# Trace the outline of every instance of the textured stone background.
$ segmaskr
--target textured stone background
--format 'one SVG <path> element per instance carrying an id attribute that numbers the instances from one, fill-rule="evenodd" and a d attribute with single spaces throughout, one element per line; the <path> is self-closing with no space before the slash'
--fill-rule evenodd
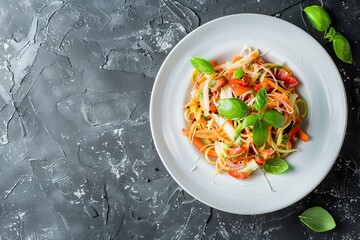
<path id="1" fill-rule="evenodd" d="M 96 1 L 0 0 L 0 177 L 0 239 L 360 239 L 360 150 L 360 83 L 359 72 L 360 4 L 359 0 L 335 1 L 288 1 L 252 0 L 247 1 L 183 0 Z M 284 19 L 306 30 L 320 41 L 332 56 L 342 75 L 348 97 L 349 117 L 347 132 L 342 151 L 330 173 L 312 193 L 297 203 L 280 211 L 263 215 L 243 216 L 228 214 L 208 207 L 192 198 L 178 186 L 166 171 L 154 147 L 149 126 L 149 101 L 155 76 L 167 54 L 185 35 L 197 27 L 215 18 L 242 12 L 261 13 Z M 353 65 L 342 64 L 334 55 L 331 46 L 303 19 L 302 8 L 314 4 L 324 5 L 332 17 L 335 28 L 347 36 L 352 46 L 355 61 Z M 299 222 L 298 215 L 307 208 L 316 205 L 327 208 L 337 221 L 337 228 L 333 231 L 321 234 L 314 233 Z"/>

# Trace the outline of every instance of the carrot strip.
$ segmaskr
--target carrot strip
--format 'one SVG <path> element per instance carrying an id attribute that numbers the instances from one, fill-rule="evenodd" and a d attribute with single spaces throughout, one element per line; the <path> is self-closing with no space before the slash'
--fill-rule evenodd
<path id="1" fill-rule="evenodd" d="M 204 144 L 196 137 L 193 138 L 193 143 L 195 147 L 199 149 L 200 151 L 204 153 L 207 150 L 204 148 Z M 209 150 L 208 152 L 208 156 L 216 157 L 216 158 L 218 157 L 215 151 L 213 150 Z M 183 134 L 188 135 L 189 133 L 187 129 L 183 128 L 182 130 Z"/>
<path id="2" fill-rule="evenodd" d="M 301 129 L 299 129 L 298 134 L 299 138 L 305 142 L 306 142 L 310 139 L 309 135 L 308 135 Z"/>
<path id="3" fill-rule="evenodd" d="M 286 91 L 281 87 L 277 85 L 271 80 L 267 78 L 264 78 L 264 82 L 271 86 L 272 87 L 276 90 L 280 91 L 282 93 L 286 94 Z"/>
<path id="4" fill-rule="evenodd" d="M 232 60 L 233 63 L 243 58 L 241 57 L 243 56 L 237 55 L 239 56 L 234 57 Z"/>

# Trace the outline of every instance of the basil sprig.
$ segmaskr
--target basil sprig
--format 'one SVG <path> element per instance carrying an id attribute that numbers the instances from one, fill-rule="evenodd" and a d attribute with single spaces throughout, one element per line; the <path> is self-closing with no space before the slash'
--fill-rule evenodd
<path id="1" fill-rule="evenodd" d="M 214 73 L 215 72 L 214 68 L 209 61 L 206 60 L 201 58 L 196 57 L 192 57 L 190 60 L 191 63 L 194 68 L 200 72 L 206 74 L 206 75 L 210 75 Z"/>
<path id="2" fill-rule="evenodd" d="M 241 128 L 237 129 L 236 133 L 241 132 L 242 129 L 246 127 L 253 126 L 252 135 L 253 133 L 253 140 L 256 146 L 260 147 L 265 144 L 268 137 L 268 125 L 272 126 L 276 128 L 279 128 L 283 126 L 285 122 L 285 117 L 279 112 L 272 110 L 265 111 L 267 107 L 268 98 L 266 90 L 263 86 L 257 93 L 255 98 L 254 109 L 259 112 L 256 114 L 251 114 L 244 119 L 241 124 Z"/>
<path id="3" fill-rule="evenodd" d="M 313 230 L 317 232 L 325 232 L 333 229 L 337 226 L 333 218 L 328 211 L 320 207 L 312 207 L 303 212 L 299 217 L 301 221 L 302 222 L 308 227 Z"/>
<path id="4" fill-rule="evenodd" d="M 288 165 L 285 160 L 278 158 L 271 158 L 273 159 L 268 159 L 264 165 L 264 170 L 268 173 L 275 174 L 279 174 L 284 172 L 288 169 Z"/>
<path id="5" fill-rule="evenodd" d="M 217 109 L 219 113 L 219 115 L 221 115 L 227 119 L 232 120 L 240 120 L 247 116 L 249 112 L 249 109 L 245 102 L 239 99 L 235 98 L 229 98 L 225 99 L 222 99 L 217 102 Z"/>
<path id="6" fill-rule="evenodd" d="M 317 5 L 313 5 L 305 8 L 304 11 L 312 24 L 317 30 L 324 33 L 324 38 L 328 40 L 333 43 L 333 48 L 337 57 L 341 60 L 346 63 L 352 64 L 353 60 L 351 49 L 351 47 L 347 39 L 343 35 L 339 33 L 332 27 L 330 27 L 331 21 L 328 13 L 321 7 Z"/>

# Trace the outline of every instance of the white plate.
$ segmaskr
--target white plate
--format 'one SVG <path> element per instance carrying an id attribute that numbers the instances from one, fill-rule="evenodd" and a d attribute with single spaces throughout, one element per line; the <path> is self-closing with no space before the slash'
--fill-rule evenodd
<path id="1" fill-rule="evenodd" d="M 151 128 L 156 148 L 166 168 L 179 185 L 198 200 L 210 206 L 223 211 L 240 214 L 258 214 L 270 212 L 289 206 L 304 197 L 320 183 L 329 171 L 337 157 L 342 145 L 345 133 L 347 120 L 347 105 L 343 83 L 336 66 L 329 55 L 318 42 L 301 29 L 285 21 L 269 16 L 254 14 L 238 14 L 217 19 L 202 26 L 190 33 L 170 52 L 159 71 L 153 89 L 150 106 L 150 114 Z M 309 112 L 307 119 L 306 130 L 312 138 L 306 143 L 299 141 L 296 146 L 300 150 L 289 155 L 286 159 L 291 167 L 287 172 L 279 175 L 266 175 L 275 192 L 270 191 L 265 179 L 258 171 L 246 180 L 237 180 L 225 174 L 214 176 L 214 166 L 208 164 L 196 148 L 189 144 L 188 139 L 180 135 L 180 131 L 185 125 L 182 106 L 189 100 L 190 76 L 192 69 L 189 59 L 193 56 L 201 57 L 206 59 L 227 60 L 238 54 L 245 45 L 257 48 L 263 53 L 268 51 L 265 59 L 276 62 L 281 61 L 291 68 L 301 83 L 298 88 L 301 95 L 308 102 Z M 195 165 L 197 169 L 192 171 Z"/>

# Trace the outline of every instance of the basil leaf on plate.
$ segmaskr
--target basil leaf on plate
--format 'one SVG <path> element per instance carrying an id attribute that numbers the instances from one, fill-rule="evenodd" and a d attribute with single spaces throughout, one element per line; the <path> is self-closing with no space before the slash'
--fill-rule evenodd
<path id="1" fill-rule="evenodd" d="M 318 31 L 322 32 L 326 32 L 329 27 L 331 23 L 331 20 L 328 13 L 321 7 L 317 5 L 313 5 L 305 8 L 304 11 L 312 24 Z"/>
<path id="2" fill-rule="evenodd" d="M 273 159 L 268 159 L 264 165 L 264 170 L 268 173 L 275 174 L 279 174 L 284 172 L 288 169 L 288 165 L 285 160 L 278 158 L 271 158 Z"/>
<path id="3" fill-rule="evenodd" d="M 268 124 L 276 128 L 279 128 L 283 126 L 285 122 L 285 117 L 279 112 L 275 110 L 268 110 L 270 111 L 266 111 L 263 116 L 263 120 Z"/>
<path id="4" fill-rule="evenodd" d="M 266 141 L 268 136 L 268 132 L 267 125 L 261 121 L 258 120 L 254 125 L 252 132 L 253 134 L 253 140 L 256 146 L 259 147 L 260 147 L 265 144 Z"/>
<path id="5" fill-rule="evenodd" d="M 246 127 L 251 126 L 255 124 L 257 120 L 257 116 L 258 115 L 252 114 L 248 116 L 242 121 L 241 125 L 241 129 L 242 129 Z"/>
<path id="6" fill-rule="evenodd" d="M 255 101 L 254 105 L 254 109 L 258 111 L 263 110 L 265 110 L 267 108 L 267 104 L 268 98 L 266 90 L 263 86 L 258 92 L 257 92 Z"/>
<path id="7" fill-rule="evenodd" d="M 244 70 L 242 68 L 238 68 L 233 74 L 233 78 L 238 79 L 242 77 L 243 75 Z"/>
<path id="8" fill-rule="evenodd" d="M 224 117 L 229 120 L 240 120 L 247 116 L 249 112 L 248 106 L 247 106 L 245 102 L 239 99 L 235 98 L 229 98 L 225 99 L 222 99 L 217 102 L 217 107 L 219 115 L 223 116 Z"/>
<path id="9" fill-rule="evenodd" d="M 299 217 L 302 222 L 308 227 L 313 230 L 317 232 L 325 232 L 333 229 L 337 226 L 333 218 L 328 211 L 320 207 L 312 207 L 303 212 Z"/>
<path id="10" fill-rule="evenodd" d="M 190 61 L 191 61 L 192 66 L 197 70 L 204 74 L 209 75 L 213 74 L 215 72 L 214 68 L 209 61 L 206 60 L 201 58 L 193 57 L 192 57 Z"/>

